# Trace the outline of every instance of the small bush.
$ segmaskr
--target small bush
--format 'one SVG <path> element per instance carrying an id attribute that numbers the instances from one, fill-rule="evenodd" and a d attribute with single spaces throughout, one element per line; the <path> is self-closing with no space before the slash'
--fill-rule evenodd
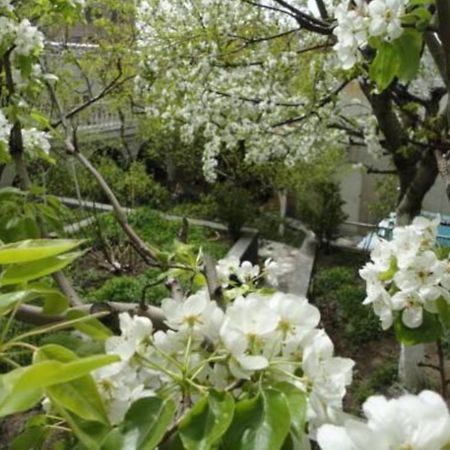
<path id="1" fill-rule="evenodd" d="M 356 347 L 363 343 L 368 342 L 376 338 L 381 334 L 381 330 L 378 317 L 373 312 L 372 308 L 362 304 L 366 295 L 365 288 L 348 284 L 344 284 L 336 291 L 337 305 L 339 318 L 345 326 L 344 331 L 344 338 L 348 346 Z"/>
<path id="2" fill-rule="evenodd" d="M 154 305 L 159 305 L 162 299 L 169 296 L 168 290 L 162 283 L 146 289 L 146 286 L 154 283 L 160 272 L 156 270 L 150 269 L 142 274 L 134 277 L 128 276 L 124 276 L 112 278 L 106 281 L 103 286 L 88 295 L 89 300 L 95 302 L 101 302 L 108 301 L 137 303 L 141 301 L 145 288 L 145 299 L 146 303 Z"/>
<path id="3" fill-rule="evenodd" d="M 325 305 L 332 302 L 336 305 L 337 318 L 337 322 L 343 330 L 343 335 L 346 345 L 354 347 L 377 338 L 381 333 L 381 329 L 379 324 L 379 320 L 375 315 L 370 307 L 363 305 L 363 302 L 366 295 L 365 288 L 354 269 L 343 267 L 335 267 L 337 268 L 326 269 L 317 274 L 314 278 L 313 293 L 316 300 L 319 305 Z"/>
<path id="4" fill-rule="evenodd" d="M 336 267 L 331 269 L 323 270 L 314 276 L 313 287 L 315 296 L 331 296 L 335 299 L 334 293 L 344 284 L 351 284 L 355 279 L 355 271 L 352 269 L 344 267 Z"/>
<path id="5" fill-rule="evenodd" d="M 328 247 L 330 242 L 338 236 L 338 227 L 346 220 L 347 216 L 343 211 L 342 207 L 345 203 L 342 199 L 338 183 L 330 181 L 321 181 L 312 184 L 311 188 L 298 199 L 298 210 L 299 216 L 312 230 L 316 235 L 321 246 L 324 245 Z"/>
<path id="6" fill-rule="evenodd" d="M 239 238 L 242 227 L 256 215 L 257 209 L 248 190 L 236 186 L 231 183 L 223 183 L 215 186 L 212 193 L 216 207 L 218 219 L 227 225 L 231 237 L 235 240 Z"/>
<path id="7" fill-rule="evenodd" d="M 94 165 L 109 185 L 122 204 L 127 206 L 144 205 L 156 208 L 163 208 L 167 207 L 170 197 L 168 190 L 154 179 L 146 170 L 145 164 L 137 161 L 131 163 L 129 167 L 125 169 L 121 167 L 117 161 L 107 156 L 97 157 Z M 59 166 L 50 172 L 48 183 L 48 192 L 71 197 L 76 197 L 75 184 L 71 170 L 63 165 Z M 81 167 L 77 166 L 76 174 L 82 198 L 100 202 L 107 202 L 107 198 L 91 174 Z"/>
<path id="8" fill-rule="evenodd" d="M 378 395 L 398 381 L 398 366 L 396 361 L 393 361 L 385 366 L 377 368 L 370 377 L 363 382 L 358 388 L 356 394 L 359 405 L 360 404 L 364 403 L 367 398 L 373 395 Z"/>

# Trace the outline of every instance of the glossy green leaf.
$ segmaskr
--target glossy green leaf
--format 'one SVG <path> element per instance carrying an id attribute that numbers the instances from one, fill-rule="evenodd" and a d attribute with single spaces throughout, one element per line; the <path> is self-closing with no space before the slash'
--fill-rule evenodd
<path id="1" fill-rule="evenodd" d="M 46 439 L 49 433 L 49 428 L 43 426 L 39 427 L 33 427 L 27 428 L 18 436 L 11 442 L 10 446 L 10 450 L 38 450 L 42 449 Z"/>
<path id="2" fill-rule="evenodd" d="M 109 423 L 106 412 L 101 397 L 98 392 L 96 384 L 90 375 L 86 375 L 66 383 L 53 385 L 46 389 L 46 393 L 53 403 L 57 403 L 61 407 L 74 413 L 78 416 L 88 421 L 95 421 L 107 424 Z M 50 344 L 42 347 L 37 351 L 35 358 L 37 362 L 49 360 L 54 360 L 66 363 L 78 360 L 78 356 L 71 351 L 59 345 Z"/>
<path id="3" fill-rule="evenodd" d="M 393 80 L 397 73 L 399 65 L 399 60 L 397 52 L 395 48 L 391 43 L 382 41 L 377 49 L 377 53 L 370 67 L 370 76 L 375 82 L 379 90 L 382 91 L 386 89 Z"/>
<path id="4" fill-rule="evenodd" d="M 423 322 L 421 326 L 417 328 L 410 328 L 404 325 L 401 319 L 401 314 L 398 314 L 394 322 L 395 333 L 398 341 L 406 345 L 415 345 L 423 343 L 428 343 L 437 341 L 442 336 L 442 327 L 440 323 L 438 315 L 430 313 L 424 310 L 423 313 Z"/>
<path id="5" fill-rule="evenodd" d="M 77 258 L 83 254 L 83 252 L 73 252 L 66 254 L 38 260 L 31 262 L 8 266 L 2 274 L 0 278 L 0 286 L 3 286 L 23 283 L 40 278 L 60 270 L 67 266 Z"/>
<path id="6" fill-rule="evenodd" d="M 113 335 L 112 331 L 98 320 L 94 317 L 90 317 L 90 315 L 77 309 L 73 309 L 68 311 L 66 315 L 68 320 L 73 320 L 82 318 L 86 318 L 86 320 L 74 324 L 73 327 L 79 331 L 89 336 L 94 340 L 103 341 Z"/>
<path id="7" fill-rule="evenodd" d="M 89 450 L 100 450 L 102 443 L 107 435 L 111 432 L 111 427 L 99 422 L 86 421 L 64 409 L 60 408 L 58 412 L 68 424 L 70 428 L 82 445 L 76 448 L 78 449 Z"/>
<path id="8" fill-rule="evenodd" d="M 450 329 L 450 305 L 444 298 L 440 297 L 436 302 L 437 307 L 440 321 L 444 329 Z"/>
<path id="9" fill-rule="evenodd" d="M 36 239 L 34 240 L 27 240 L 0 246 L 0 265 L 23 263 L 44 259 L 67 252 L 80 245 L 83 242 L 78 240 L 52 239 Z"/>
<path id="10" fill-rule="evenodd" d="M 44 284 L 35 283 L 28 286 L 28 292 L 30 293 L 28 301 L 31 299 L 39 298 L 43 300 L 44 304 L 43 309 L 44 314 L 53 315 L 60 314 L 67 310 L 69 303 L 67 297 L 58 289 L 50 287 Z"/>
<path id="11" fill-rule="evenodd" d="M 415 29 L 407 28 L 403 32 L 399 38 L 392 42 L 396 50 L 398 56 L 399 64 L 397 74 L 400 80 L 406 82 L 413 80 L 418 73 L 423 44 L 422 34 Z"/>
<path id="12" fill-rule="evenodd" d="M 16 291 L 10 293 L 0 294 L 0 316 L 5 315 L 13 309 L 17 303 L 25 301 L 29 295 L 29 291 Z"/>
<path id="13" fill-rule="evenodd" d="M 288 403 L 285 396 L 280 392 L 273 389 L 267 389 L 255 398 L 243 400 L 236 404 L 234 416 L 232 423 L 222 440 L 222 445 L 224 449 L 231 450 L 277 450 L 281 448 L 285 440 L 289 430 L 291 420 Z"/>
<path id="14" fill-rule="evenodd" d="M 234 401 L 232 396 L 228 393 L 213 391 L 198 401 L 182 421 L 179 427 L 179 433 L 184 446 L 188 450 L 209 450 L 213 445 L 219 441 L 230 425 L 233 417 L 234 409 Z"/>
<path id="15" fill-rule="evenodd" d="M 23 197 L 27 195 L 28 195 L 28 193 L 17 188 L 10 186 L 8 187 L 4 187 L 0 189 L 0 200 L 2 201 L 13 198 L 14 199 L 18 197 L 16 196 L 21 196 Z"/>
<path id="16" fill-rule="evenodd" d="M 84 376 L 96 369 L 112 363 L 118 361 L 119 357 L 112 355 L 98 355 L 84 358 L 67 363 L 63 363 L 58 361 L 42 361 L 30 366 L 19 368 L 0 376 L 0 417 L 3 416 L 26 410 L 32 407 L 41 399 L 45 389 L 52 385 L 64 383 Z"/>
<path id="17" fill-rule="evenodd" d="M 291 432 L 299 442 L 303 437 L 305 430 L 307 415 L 307 394 L 289 382 L 280 382 L 273 387 L 284 394 L 286 398 L 290 413 L 291 421 L 291 426 L 290 424 Z"/>
<path id="18" fill-rule="evenodd" d="M 171 424 L 176 410 L 176 403 L 169 399 L 161 399 L 157 397 L 150 397 L 137 400 L 129 409 L 122 423 L 119 428 L 119 434 L 116 429 L 106 438 L 102 446 L 102 450 L 152 450 L 156 447 L 163 437 Z"/>

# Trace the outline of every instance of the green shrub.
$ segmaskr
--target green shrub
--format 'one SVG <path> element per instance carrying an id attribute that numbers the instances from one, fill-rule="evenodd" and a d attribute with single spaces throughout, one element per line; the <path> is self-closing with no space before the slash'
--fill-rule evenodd
<path id="1" fill-rule="evenodd" d="M 356 347 L 363 343 L 368 342 L 380 336 L 381 332 L 379 318 L 373 313 L 373 309 L 363 304 L 366 295 L 365 288 L 349 284 L 344 284 L 336 291 L 337 305 L 339 318 L 345 326 L 344 331 L 344 338 L 348 346 Z"/>
<path id="2" fill-rule="evenodd" d="M 169 210 L 170 214 L 177 215 L 181 217 L 184 217 L 200 219 L 215 221 L 219 220 L 217 216 L 217 209 L 214 198 L 211 194 L 201 194 L 198 202 L 194 203 L 188 202 L 181 203 L 176 205 Z"/>
<path id="3" fill-rule="evenodd" d="M 314 276 L 313 284 L 314 294 L 316 296 L 328 296 L 335 300 L 335 292 L 344 284 L 351 284 L 355 279 L 355 270 L 345 267 L 336 267 L 330 269 L 322 270 Z"/>
<path id="4" fill-rule="evenodd" d="M 373 395 L 378 395 L 398 381 L 398 368 L 397 361 L 393 361 L 382 367 L 377 368 L 368 379 L 365 380 L 361 383 L 356 392 L 356 396 L 359 404 L 362 404 L 369 397 Z"/>
<path id="5" fill-rule="evenodd" d="M 325 305 L 332 301 L 336 306 L 338 324 L 343 328 L 343 335 L 346 345 L 354 347 L 377 338 L 381 333 L 381 329 L 379 324 L 379 320 L 375 315 L 370 307 L 363 305 L 366 294 L 365 287 L 354 269 L 343 267 L 337 267 L 323 270 L 314 277 L 313 292 L 316 302 L 320 305 Z"/>
<path id="6" fill-rule="evenodd" d="M 150 269 L 137 276 L 122 276 L 109 279 L 98 289 L 88 295 L 88 299 L 93 302 L 101 302 L 108 301 L 137 303 L 141 301 L 145 288 L 145 299 L 146 303 L 154 305 L 159 305 L 162 299 L 169 296 L 168 290 L 162 283 L 147 289 L 145 287 L 153 283 L 160 274 L 160 272 L 154 269 Z"/>
<path id="7" fill-rule="evenodd" d="M 154 180 L 152 176 L 146 172 L 145 164 L 137 161 L 131 163 L 129 167 L 124 169 L 113 159 L 107 156 L 97 157 L 94 165 L 109 185 L 122 204 L 127 206 L 144 205 L 157 208 L 165 208 L 169 201 L 170 195 L 166 188 Z M 72 197 L 77 196 L 72 171 L 66 165 L 57 165 L 50 173 L 48 181 L 48 191 L 60 195 Z M 107 202 L 107 198 L 91 174 L 81 167 L 77 165 L 76 174 L 82 198 L 100 202 Z"/>
<path id="8" fill-rule="evenodd" d="M 342 199 L 338 183 L 331 181 L 320 181 L 311 185 L 310 189 L 298 198 L 298 212 L 299 216 L 312 230 L 316 235 L 321 246 L 325 244 L 327 248 L 330 242 L 338 236 L 338 227 L 346 220 L 347 215 L 343 212 L 342 207 L 345 203 Z"/>
<path id="9" fill-rule="evenodd" d="M 248 190 L 236 186 L 230 182 L 215 185 L 212 193 L 217 210 L 217 216 L 220 221 L 227 225 L 231 237 L 235 240 L 239 238 L 242 227 L 256 216 L 257 209 Z"/>

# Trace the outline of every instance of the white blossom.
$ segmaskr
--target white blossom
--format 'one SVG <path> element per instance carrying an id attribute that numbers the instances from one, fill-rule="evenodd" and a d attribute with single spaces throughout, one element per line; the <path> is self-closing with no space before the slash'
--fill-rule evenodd
<path id="1" fill-rule="evenodd" d="M 423 322 L 424 310 L 433 314 L 437 313 L 436 299 L 442 298 L 450 303 L 450 297 L 448 279 L 448 262 L 437 257 L 434 249 L 436 245 L 437 229 L 440 219 L 430 220 L 423 217 L 417 217 L 410 226 L 394 228 L 392 241 L 377 239 L 371 255 L 371 261 L 360 270 L 361 277 L 366 281 L 367 289 L 367 295 L 364 304 L 371 304 L 376 315 L 380 317 L 383 329 L 389 328 L 393 323 L 395 314 L 399 312 L 402 322 L 409 328 L 419 328 Z"/>
<path id="2" fill-rule="evenodd" d="M 10 134 L 12 126 L 8 121 L 2 111 L 0 109 L 0 144 L 4 145 L 6 147 L 8 146 Z"/>
<path id="3" fill-rule="evenodd" d="M 24 148 L 27 153 L 33 154 L 36 150 L 40 150 L 47 154 L 50 152 L 51 147 L 50 140 L 49 142 L 50 137 L 49 133 L 44 132 L 40 131 L 35 128 L 28 129 L 22 129 L 22 135 Z"/>
<path id="4" fill-rule="evenodd" d="M 437 393 L 430 391 L 424 391 L 416 396 L 408 394 L 396 399 L 388 400 L 381 396 L 372 396 L 363 404 L 363 410 L 369 422 L 365 423 L 354 420 L 347 420 L 343 427 L 332 425 L 324 425 L 318 431 L 318 442 L 322 450 L 410 450 L 444 450 L 450 442 L 450 415 L 444 400 Z"/>
<path id="5" fill-rule="evenodd" d="M 17 28 L 17 36 L 15 40 L 15 47 L 14 51 L 18 54 L 22 56 L 29 56 L 34 52 L 42 50 L 44 46 L 44 35 L 38 30 L 39 29 L 31 24 L 28 19 L 23 19 L 19 24 Z"/>
<path id="6" fill-rule="evenodd" d="M 383 36 L 388 40 L 393 40 L 399 37 L 402 33 L 401 18 L 405 11 L 405 0 L 374 0 L 368 4 L 369 15 L 371 20 L 370 22 L 369 31 L 372 36 Z"/>
<path id="7" fill-rule="evenodd" d="M 14 8 L 12 4 L 12 0 L 0 0 L 0 9 L 4 9 L 10 12 L 14 10 Z"/>

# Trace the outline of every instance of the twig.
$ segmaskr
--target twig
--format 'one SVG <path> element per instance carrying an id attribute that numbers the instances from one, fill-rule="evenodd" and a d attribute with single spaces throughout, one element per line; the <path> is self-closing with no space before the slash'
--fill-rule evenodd
<path id="1" fill-rule="evenodd" d="M 204 273 L 207 283 L 209 293 L 211 300 L 215 300 L 220 308 L 224 310 L 225 308 L 225 303 L 223 295 L 221 286 L 218 281 L 217 273 L 216 268 L 216 264 L 213 258 L 209 255 L 204 255 Z"/>

